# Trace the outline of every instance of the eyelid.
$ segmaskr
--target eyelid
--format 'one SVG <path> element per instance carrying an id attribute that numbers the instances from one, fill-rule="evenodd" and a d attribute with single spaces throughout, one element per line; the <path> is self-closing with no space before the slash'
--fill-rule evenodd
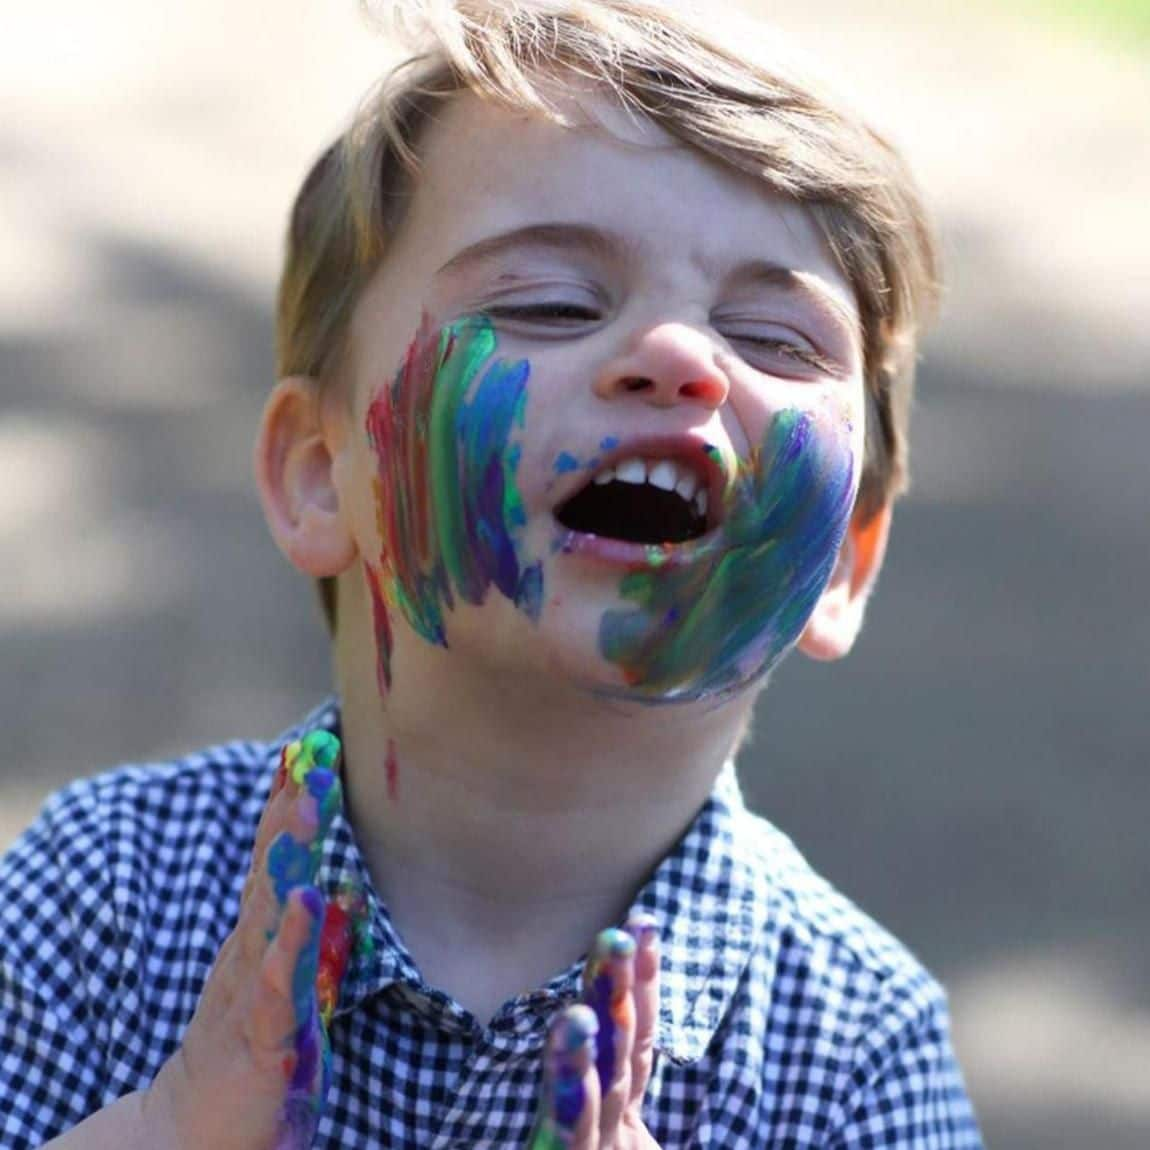
<path id="1" fill-rule="evenodd" d="M 714 320 L 716 328 L 724 338 L 733 343 L 744 341 L 767 349 L 776 344 L 779 351 L 789 346 L 798 353 L 795 358 L 829 374 L 838 375 L 847 374 L 849 368 L 841 353 L 827 346 L 825 341 L 784 320 L 760 317 L 726 317 Z"/>
<path id="2" fill-rule="evenodd" d="M 791 339 L 783 337 L 777 338 L 767 335 L 754 335 L 747 333 L 727 333 L 723 335 L 729 342 L 737 344 L 742 342 L 758 349 L 762 356 L 778 356 L 790 362 L 837 377 L 847 374 L 847 368 L 835 358 L 826 355 L 811 341 L 802 336 Z"/>

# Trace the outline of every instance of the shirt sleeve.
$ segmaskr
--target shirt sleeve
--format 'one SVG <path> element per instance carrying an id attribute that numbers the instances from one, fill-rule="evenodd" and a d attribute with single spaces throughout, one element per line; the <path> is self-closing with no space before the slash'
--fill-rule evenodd
<path id="1" fill-rule="evenodd" d="M 948 1006 L 943 990 L 934 984 L 929 1002 L 919 1005 L 910 1021 L 905 1021 L 910 999 L 886 1013 L 884 1023 L 877 1026 L 866 1044 L 855 1077 L 856 1089 L 844 1110 L 845 1116 L 828 1146 L 830 1150 L 982 1150 L 983 1140 L 950 1039 Z"/>
<path id="2" fill-rule="evenodd" d="M 50 800 L 39 819 L 0 860 L 0 1145 L 7 1150 L 28 1150 L 69 1129 L 101 1107 L 107 1011 L 114 995 L 121 965 L 109 870 L 102 848 L 96 805 L 86 784 L 78 784 Z"/>

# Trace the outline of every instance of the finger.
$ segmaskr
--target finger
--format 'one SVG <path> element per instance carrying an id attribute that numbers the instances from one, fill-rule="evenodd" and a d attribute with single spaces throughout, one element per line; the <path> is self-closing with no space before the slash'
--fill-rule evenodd
<path id="1" fill-rule="evenodd" d="M 595 1056 L 595 1040 L 599 1025 L 594 1012 L 583 1003 L 568 1008 L 559 1015 L 550 1029 L 544 1055 L 544 1084 L 538 1120 L 528 1144 L 528 1150 L 598 1150 L 599 1095 Z"/>
<path id="2" fill-rule="evenodd" d="M 289 744 L 282 749 L 280 759 L 267 801 L 264 806 L 256 831 L 249 870 L 241 902 L 246 902 L 252 895 L 265 868 L 267 852 L 271 844 L 280 833 L 288 827 L 291 813 L 299 788 L 291 777 L 289 763 L 293 748 L 299 744 Z"/>
<path id="3" fill-rule="evenodd" d="M 254 872 L 246 889 L 246 903 L 242 905 L 239 927 L 241 953 L 251 961 L 260 957 L 278 926 L 288 894 L 295 887 L 315 885 L 322 853 L 324 838 L 341 800 L 339 780 L 326 768 L 315 768 L 309 772 L 299 793 L 291 797 L 292 782 L 286 783 L 277 800 L 284 799 L 289 807 L 277 817 L 289 829 L 282 829 L 271 842 L 264 856 L 261 871 Z"/>
<path id="4" fill-rule="evenodd" d="M 631 1052 L 631 1070 L 627 1108 L 640 1112 L 653 1067 L 655 1044 L 658 1032 L 660 955 L 658 926 L 653 916 L 646 914 L 637 914 L 628 919 L 625 930 L 636 940 L 637 948 L 634 964 L 634 981 L 633 998 L 635 1009 L 635 1034 Z"/>
<path id="5" fill-rule="evenodd" d="M 630 1095 L 631 1055 L 635 1032 L 635 1012 L 633 1000 L 635 940 L 624 931 L 612 928 L 598 934 L 584 970 L 583 981 L 583 1001 L 594 1010 L 599 1025 L 596 1060 L 601 1099 L 600 1128 L 606 1141 L 610 1141 Z"/>
<path id="6" fill-rule="evenodd" d="M 318 931 L 323 912 L 323 899 L 314 888 L 303 888 L 293 892 L 279 928 L 263 958 L 244 1028 L 249 1047 L 261 1069 L 277 1063 L 289 1081 L 296 1072 L 299 1056 L 295 1040 L 301 1025 L 307 1021 L 308 1009 L 307 995 L 300 994 L 310 966 L 314 972 L 314 952 L 318 943 Z"/>
<path id="7" fill-rule="evenodd" d="M 313 731 L 300 740 L 287 744 L 283 748 L 267 802 L 257 830 L 253 852 L 252 871 L 257 872 L 262 869 L 264 855 L 277 834 L 283 829 L 283 818 L 304 788 L 309 775 L 316 769 L 323 769 L 336 776 L 341 755 L 341 745 L 337 737 L 325 731 Z"/>

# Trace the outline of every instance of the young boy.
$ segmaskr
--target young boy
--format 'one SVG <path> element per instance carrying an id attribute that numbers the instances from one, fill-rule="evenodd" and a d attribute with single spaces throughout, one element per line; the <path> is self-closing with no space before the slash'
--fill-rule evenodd
<path id="1" fill-rule="evenodd" d="M 883 557 L 893 498 L 902 489 L 915 334 L 933 292 L 933 246 L 914 187 L 894 152 L 849 111 L 818 90 L 766 32 L 725 38 L 647 0 L 502 3 L 428 6 L 422 54 L 398 73 L 311 171 L 294 209 L 279 303 L 279 382 L 267 403 L 255 453 L 259 492 L 276 543 L 296 567 L 319 580 L 332 635 L 337 694 L 275 743 L 231 743 L 161 767 L 128 767 L 57 795 L 0 870 L 0 1142 L 5 1147 L 235 1147 L 975 1147 L 981 1142 L 950 1046 L 945 995 L 896 941 L 815 875 L 785 837 L 744 809 L 731 762 L 769 672 L 793 646 L 820 660 L 848 653 Z"/>

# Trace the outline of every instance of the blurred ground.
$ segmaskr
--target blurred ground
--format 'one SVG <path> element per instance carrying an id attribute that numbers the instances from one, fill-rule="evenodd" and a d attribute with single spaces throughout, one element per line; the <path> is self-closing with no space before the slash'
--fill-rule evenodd
<path id="1" fill-rule="evenodd" d="M 743 772 L 750 795 L 844 889 L 906 940 L 950 987 L 960 1052 L 990 1145 L 1005 1150 L 1150 1146 L 1150 855 L 1144 830 L 1150 799 L 1148 490 L 1150 486 L 1150 241 L 1143 221 L 1150 194 L 1150 54 L 1072 22 L 1042 20 L 1036 0 L 1008 18 L 996 7 L 786 0 L 763 7 L 831 63 L 908 149 L 943 223 L 951 284 L 944 321 L 928 345 L 914 435 L 916 488 L 901 510 L 886 574 L 859 651 L 841 667 L 788 663 L 766 696 Z M 49 788 L 120 760 L 161 757 L 226 737 L 274 734 L 326 688 L 326 644 L 307 586 L 280 561 L 263 526 L 249 480 L 249 444 L 271 376 L 271 298 L 285 209 L 304 166 L 379 68 L 380 47 L 358 28 L 353 0 L 151 6 L 139 0 L 64 1 L 6 17 L 0 59 L 0 711 L 8 751 L 0 771 L 0 847 L 13 839 Z"/>

